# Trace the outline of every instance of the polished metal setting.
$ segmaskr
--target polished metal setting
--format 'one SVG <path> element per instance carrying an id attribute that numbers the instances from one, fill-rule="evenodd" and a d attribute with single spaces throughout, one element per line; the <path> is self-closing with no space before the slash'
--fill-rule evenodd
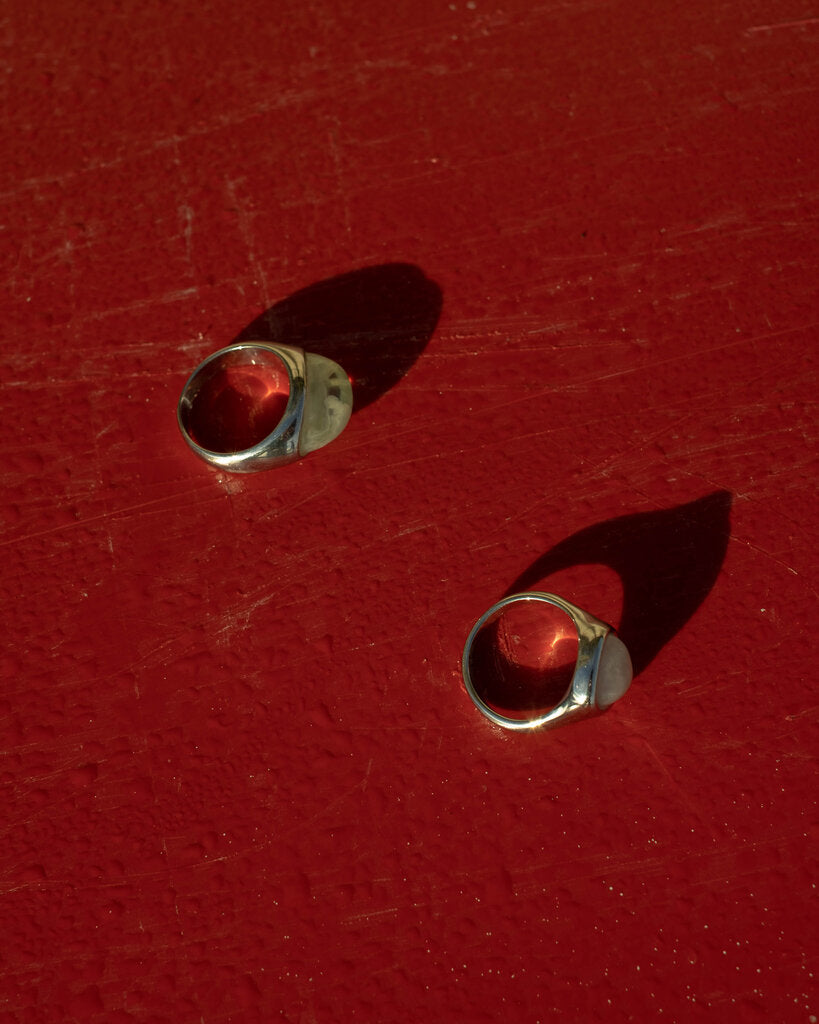
<path id="1" fill-rule="evenodd" d="M 478 709 L 496 724 L 505 728 L 519 731 L 554 727 L 579 718 L 600 712 L 621 696 L 631 681 L 631 663 L 624 645 L 616 636 L 609 655 L 610 669 L 619 676 L 610 687 L 605 702 L 598 701 L 598 679 L 607 635 L 613 635 L 611 627 L 587 612 L 558 596 L 543 592 L 527 592 L 509 596 L 495 604 L 475 623 L 466 641 L 462 659 L 462 673 L 467 692 Z M 470 661 L 474 642 L 481 629 L 502 610 L 517 602 L 544 602 L 560 609 L 570 617 L 577 631 L 578 652 L 571 683 L 563 699 L 547 712 L 531 719 L 515 719 L 501 714 L 485 703 L 476 690 L 471 676 Z"/>
<path id="2" fill-rule="evenodd" d="M 232 472 L 247 473 L 287 464 L 328 443 L 340 434 L 348 422 L 352 409 L 352 388 L 349 378 L 338 364 L 322 356 L 306 353 L 296 346 L 248 340 L 216 351 L 196 368 L 184 386 L 178 403 L 177 418 L 182 435 L 194 453 L 213 466 Z M 289 393 L 284 413 L 274 430 L 257 444 L 239 451 L 213 451 L 198 444 L 187 429 L 200 389 L 207 380 L 229 366 L 269 360 L 271 354 L 278 358 L 286 370 L 289 382 Z"/>

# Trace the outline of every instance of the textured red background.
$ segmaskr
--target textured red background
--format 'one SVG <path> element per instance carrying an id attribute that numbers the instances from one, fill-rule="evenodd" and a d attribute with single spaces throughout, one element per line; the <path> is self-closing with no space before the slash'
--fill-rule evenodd
<path id="1" fill-rule="evenodd" d="M 816 1018 L 816 651 L 817 19 L 797 0 L 734 3 L 345 0 L 89 4 L 10 0 L 1 28 L 4 95 L 1 502 L 3 590 L 0 1022 L 191 1022 L 729 1020 L 807 1024 Z M 272 307 L 267 324 L 349 353 L 360 407 L 334 445 L 290 467 L 244 478 L 220 475 L 190 455 L 175 425 L 175 403 L 188 372 Z M 642 670 L 627 697 L 605 716 L 539 736 L 504 733 L 475 712 L 461 684 L 458 658 L 471 623 L 517 581 L 547 587 L 621 626 Z M 308 287 L 358 270 L 331 302 Z"/>

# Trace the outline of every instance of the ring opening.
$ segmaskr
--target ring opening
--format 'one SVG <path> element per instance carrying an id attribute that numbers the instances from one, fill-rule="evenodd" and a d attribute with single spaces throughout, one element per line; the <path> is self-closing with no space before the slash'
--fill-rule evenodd
<path id="1" fill-rule="evenodd" d="M 578 648 L 577 628 L 572 620 L 562 609 L 542 601 L 522 600 L 505 606 L 485 622 L 474 638 L 469 655 L 469 673 L 476 694 L 491 710 L 506 717 L 522 721 L 538 718 L 560 703 L 569 691 L 577 662 Z"/>
<path id="2" fill-rule="evenodd" d="M 243 347 L 223 354 L 205 363 L 190 381 L 180 408 L 180 417 L 183 428 L 196 444 L 209 451 L 221 454 L 235 453 L 251 448 L 266 438 L 276 429 L 284 414 L 290 394 L 289 376 L 285 364 L 273 351 L 259 347 Z"/>

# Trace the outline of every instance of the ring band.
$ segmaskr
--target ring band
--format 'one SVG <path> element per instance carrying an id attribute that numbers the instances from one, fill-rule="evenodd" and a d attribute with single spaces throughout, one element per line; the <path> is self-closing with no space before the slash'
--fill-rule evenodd
<path id="1" fill-rule="evenodd" d="M 326 445 L 342 432 L 351 415 L 353 401 L 351 381 L 338 364 L 327 358 L 289 345 L 256 341 L 247 341 L 228 346 L 211 355 L 194 370 L 182 390 L 177 409 L 178 423 L 184 438 L 194 453 L 211 465 L 233 472 L 253 472 L 288 463 Z M 277 423 L 259 439 L 247 444 L 223 443 L 202 437 L 202 420 L 207 429 L 214 392 L 220 398 L 230 391 L 228 381 L 231 374 L 257 375 L 253 383 L 259 386 L 263 372 L 286 378 L 286 405 Z M 245 416 L 255 415 L 257 410 L 246 411 L 248 402 L 245 398 Z"/>
<path id="2" fill-rule="evenodd" d="M 526 730 L 554 727 L 573 719 L 601 712 L 610 706 L 625 693 L 631 683 L 633 671 L 627 648 L 607 624 L 569 602 L 553 594 L 541 592 L 527 592 L 509 596 L 495 604 L 475 623 L 466 641 L 462 659 L 462 673 L 467 692 L 478 709 L 497 725 L 514 730 Z M 483 700 L 473 682 L 471 664 L 473 645 L 480 631 L 491 619 L 510 606 L 520 602 L 543 602 L 554 606 L 566 613 L 572 621 L 577 632 L 578 652 L 570 685 L 561 701 L 549 710 L 532 718 L 518 719 L 500 713 Z"/>

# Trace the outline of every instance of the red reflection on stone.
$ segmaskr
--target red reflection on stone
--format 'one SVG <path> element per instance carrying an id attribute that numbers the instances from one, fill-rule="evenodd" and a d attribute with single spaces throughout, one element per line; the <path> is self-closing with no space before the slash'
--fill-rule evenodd
<path id="1" fill-rule="evenodd" d="M 470 659 L 470 675 L 477 694 L 491 709 L 508 717 L 523 720 L 538 717 L 560 702 L 569 689 L 576 664 L 578 645 L 576 628 L 570 618 L 558 608 L 540 601 L 527 601 L 509 605 L 481 628 L 473 643 Z"/>
<path id="2" fill-rule="evenodd" d="M 282 419 L 289 397 L 289 379 L 283 363 L 271 352 L 262 362 L 257 356 L 251 361 L 222 366 L 204 375 L 185 418 L 184 427 L 199 446 L 213 452 L 226 453 L 241 451 L 254 446 L 271 434 Z"/>

